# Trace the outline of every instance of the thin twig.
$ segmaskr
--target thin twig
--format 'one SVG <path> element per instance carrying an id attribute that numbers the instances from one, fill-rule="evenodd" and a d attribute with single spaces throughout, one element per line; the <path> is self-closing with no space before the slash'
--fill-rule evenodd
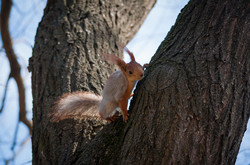
<path id="1" fill-rule="evenodd" d="M 3 111 L 5 103 L 7 92 L 8 85 L 10 78 L 10 74 L 9 76 L 6 83 L 5 88 L 5 89 L 2 101 L 2 105 L 0 109 L 0 113 Z"/>
<path id="2" fill-rule="evenodd" d="M 26 145 L 29 140 L 30 140 L 30 136 L 27 136 L 27 137 L 21 144 L 19 148 L 15 153 L 13 149 L 13 155 L 10 159 L 6 160 L 7 163 L 12 162 L 10 161 L 14 161 L 15 158 L 20 154 L 22 150 L 25 146 L 25 143 Z"/>
<path id="3" fill-rule="evenodd" d="M 13 152 L 16 145 L 17 137 L 19 126 L 19 122 L 18 120 L 16 127 L 14 136 L 13 143 L 11 149 Z"/>

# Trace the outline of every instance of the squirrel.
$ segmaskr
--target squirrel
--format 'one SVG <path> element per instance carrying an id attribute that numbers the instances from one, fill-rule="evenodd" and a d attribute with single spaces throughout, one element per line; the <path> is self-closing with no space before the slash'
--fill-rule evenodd
<path id="1" fill-rule="evenodd" d="M 85 117 L 89 116 L 96 117 L 100 117 L 110 122 L 115 121 L 119 114 L 119 107 L 121 110 L 124 122 L 127 122 L 129 114 L 127 110 L 128 100 L 134 94 L 131 94 L 134 87 L 137 81 L 142 79 L 144 75 L 144 69 L 147 64 L 141 65 L 135 61 L 135 58 L 132 52 L 128 51 L 130 50 L 124 46 L 119 45 L 127 52 L 130 57 L 131 62 L 127 63 L 118 57 L 114 55 L 110 54 L 101 54 L 105 59 L 111 63 L 115 64 L 121 69 L 117 71 L 110 75 L 106 83 L 102 92 L 102 96 L 95 95 L 94 93 L 86 92 L 81 92 L 81 91 L 70 93 L 65 94 L 56 101 L 54 105 L 54 111 L 52 115 L 52 121 L 58 121 L 66 118 L 73 117 Z"/>

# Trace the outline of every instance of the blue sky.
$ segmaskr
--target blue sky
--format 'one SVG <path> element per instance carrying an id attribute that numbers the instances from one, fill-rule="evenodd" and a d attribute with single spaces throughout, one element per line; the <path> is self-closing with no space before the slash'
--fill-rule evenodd
<path id="1" fill-rule="evenodd" d="M 32 54 L 32 47 L 34 44 L 34 38 L 38 24 L 43 14 L 43 9 L 46 3 L 46 0 L 14 0 L 14 5 L 12 9 L 10 23 L 10 29 L 13 40 L 14 48 L 18 58 L 18 60 L 22 67 L 22 74 L 26 89 L 28 118 L 32 120 L 32 106 L 31 83 L 31 76 L 27 69 L 29 56 L 30 58 Z M 158 0 L 155 6 L 149 14 L 141 28 L 131 42 L 127 46 L 135 55 L 138 62 L 142 64 L 148 63 L 158 47 L 163 40 L 174 23 L 181 9 L 187 4 L 188 0 Z M 8 89 L 7 101 L 4 110 L 0 115 L 0 165 L 4 163 L 2 159 L 10 159 L 13 155 L 13 151 L 9 148 L 11 148 L 17 120 L 18 116 L 17 90 L 15 82 L 11 79 Z M 14 161 L 10 162 L 10 164 L 20 165 L 23 164 L 31 164 L 31 142 L 27 128 L 21 123 L 19 127 L 18 134 L 17 144 L 14 151 L 17 155 Z M 244 137 L 236 164 L 239 165 L 243 165 L 250 164 L 250 131 L 248 130 Z M 9 71 L 9 64 L 6 57 L 2 51 L 0 51 L 0 70 L 1 74 L 0 81 L 0 102 L 2 99 L 4 87 Z M 20 147 L 21 143 L 27 139 L 23 147 Z M 125 56 L 125 61 L 129 61 L 128 56 Z M 166 21 L 162 21 L 162 16 Z M 250 127 L 249 122 L 247 127 Z"/>

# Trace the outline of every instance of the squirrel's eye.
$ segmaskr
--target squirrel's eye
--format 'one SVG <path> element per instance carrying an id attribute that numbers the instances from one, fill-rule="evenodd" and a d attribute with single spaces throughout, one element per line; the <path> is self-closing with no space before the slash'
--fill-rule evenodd
<path id="1" fill-rule="evenodd" d="M 129 71 L 129 74 L 133 74 L 133 72 L 131 71 Z"/>

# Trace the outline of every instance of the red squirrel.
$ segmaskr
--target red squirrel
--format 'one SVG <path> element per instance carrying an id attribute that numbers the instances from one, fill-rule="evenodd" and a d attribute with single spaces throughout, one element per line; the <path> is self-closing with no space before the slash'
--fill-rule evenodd
<path id="1" fill-rule="evenodd" d="M 89 92 L 76 92 L 68 94 L 64 94 L 57 102 L 56 100 L 54 108 L 56 110 L 52 116 L 52 121 L 57 121 L 65 118 L 77 116 L 98 116 L 98 112 L 102 119 L 109 121 L 115 121 L 118 116 L 118 112 L 119 108 L 121 109 L 124 122 L 127 122 L 129 114 L 127 110 L 128 100 L 132 95 L 131 93 L 137 81 L 142 79 L 144 75 L 144 68 L 146 64 L 142 67 L 139 63 L 136 62 L 133 53 L 131 52 L 124 46 L 124 50 L 129 54 L 131 61 L 132 62 L 126 63 L 123 60 L 116 56 L 111 54 L 103 54 L 104 58 L 108 61 L 116 65 L 121 69 L 111 74 L 106 83 L 102 92 L 102 97 Z"/>

